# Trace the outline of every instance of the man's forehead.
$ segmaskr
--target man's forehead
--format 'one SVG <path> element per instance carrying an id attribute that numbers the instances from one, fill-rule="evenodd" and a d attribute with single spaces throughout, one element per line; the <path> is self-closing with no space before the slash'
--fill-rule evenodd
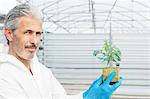
<path id="1" fill-rule="evenodd" d="M 21 17 L 19 21 L 19 23 L 18 27 L 23 28 L 25 28 L 27 30 L 31 30 L 36 31 L 36 30 L 40 31 L 44 30 L 42 28 L 42 22 L 39 20 L 35 18 L 29 17 Z"/>
<path id="2" fill-rule="evenodd" d="M 25 24 L 32 24 L 41 25 L 42 27 L 42 21 L 39 19 L 35 17 L 31 16 L 24 16 L 19 18 L 20 23 Z"/>

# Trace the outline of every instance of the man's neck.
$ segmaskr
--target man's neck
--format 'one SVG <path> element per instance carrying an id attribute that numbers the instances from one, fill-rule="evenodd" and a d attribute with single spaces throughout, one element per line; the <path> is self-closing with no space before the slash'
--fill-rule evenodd
<path id="1" fill-rule="evenodd" d="M 23 63 L 28 70 L 30 70 L 30 66 L 31 62 L 32 61 L 24 59 L 16 55 L 13 55 L 15 54 L 11 52 L 13 51 L 9 50 L 8 53 L 8 54 L 12 55 L 18 59 L 19 61 Z"/>
<path id="2" fill-rule="evenodd" d="M 30 66 L 31 62 L 32 61 L 28 60 L 18 57 L 16 57 L 17 59 L 23 63 L 28 70 L 30 70 Z"/>

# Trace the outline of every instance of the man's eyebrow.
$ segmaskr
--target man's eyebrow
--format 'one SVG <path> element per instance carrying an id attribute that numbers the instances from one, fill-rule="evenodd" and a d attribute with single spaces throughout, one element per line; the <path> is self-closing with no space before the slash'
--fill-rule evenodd
<path id="1" fill-rule="evenodd" d="M 35 31 L 28 29 L 24 31 L 27 32 L 38 32 L 43 33 L 43 31 Z"/>
<path id="2" fill-rule="evenodd" d="M 33 32 L 33 30 L 27 29 L 25 30 L 23 31 L 25 32 Z"/>

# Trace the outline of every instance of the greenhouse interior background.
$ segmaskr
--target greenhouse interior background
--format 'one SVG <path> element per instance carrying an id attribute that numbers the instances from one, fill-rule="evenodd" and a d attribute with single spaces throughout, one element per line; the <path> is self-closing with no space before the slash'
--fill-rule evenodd
<path id="1" fill-rule="evenodd" d="M 6 13 L 16 5 L 22 3 L 28 3 L 32 4 L 36 6 L 42 11 L 43 15 L 43 26 L 44 32 L 42 38 L 40 47 L 37 54 L 40 62 L 41 62 L 49 68 L 50 68 L 55 76 L 64 87 L 68 94 L 76 94 L 81 92 L 87 89 L 91 83 L 99 77 L 102 73 L 102 68 L 106 66 L 106 64 L 100 62 L 97 58 L 93 56 L 93 51 L 102 47 L 105 40 L 110 39 L 110 33 L 111 35 L 112 44 L 113 44 L 121 49 L 122 54 L 120 66 L 120 74 L 123 78 L 123 83 L 115 92 L 112 96 L 112 99 L 150 99 L 150 4 L 149 0 L 10 0 L 8 5 L 8 1 L 0 0 L 0 42 L 6 45 L 6 41 L 3 32 L 3 25 Z"/>

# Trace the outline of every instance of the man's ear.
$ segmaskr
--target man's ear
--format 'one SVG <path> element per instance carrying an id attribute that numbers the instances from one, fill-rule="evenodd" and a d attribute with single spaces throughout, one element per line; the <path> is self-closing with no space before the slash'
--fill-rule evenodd
<path id="1" fill-rule="evenodd" d="M 10 29 L 4 29 L 4 33 L 6 37 L 9 41 L 9 42 L 13 41 L 13 31 Z"/>

